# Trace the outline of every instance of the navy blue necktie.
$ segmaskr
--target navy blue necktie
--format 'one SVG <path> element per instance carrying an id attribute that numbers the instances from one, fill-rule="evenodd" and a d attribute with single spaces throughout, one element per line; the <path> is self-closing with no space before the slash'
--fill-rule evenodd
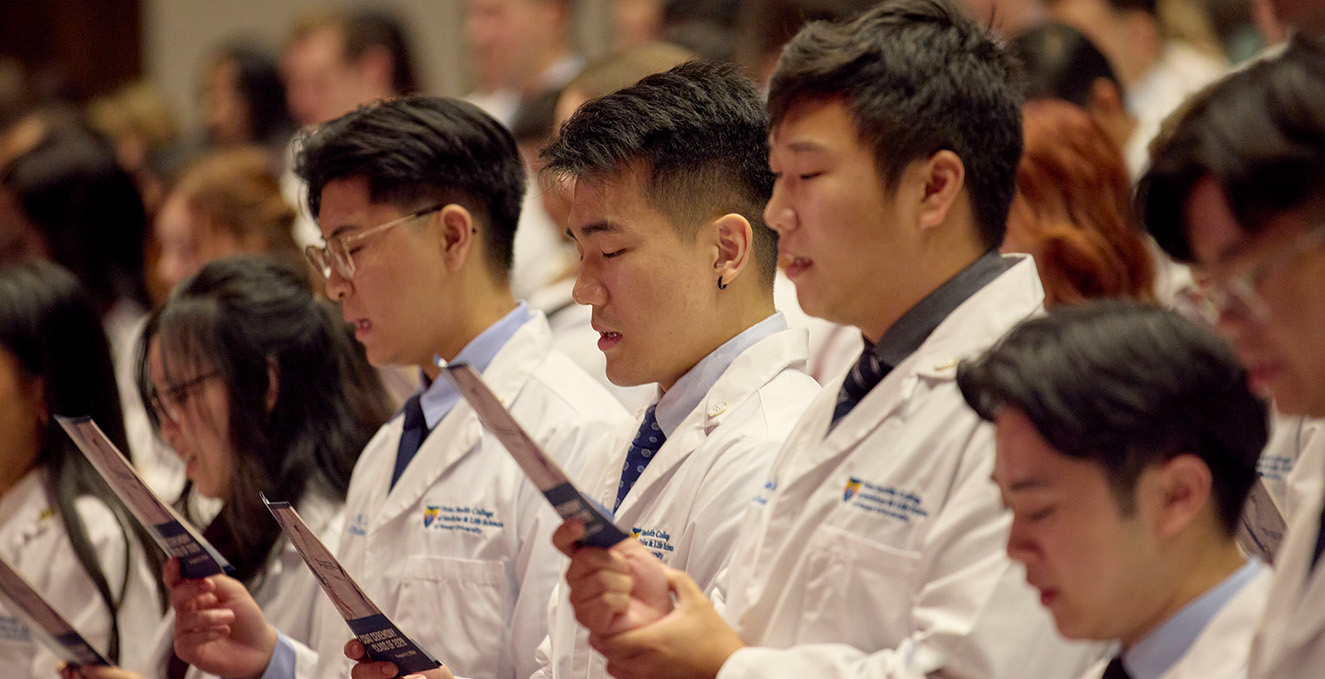
<path id="1" fill-rule="evenodd" d="M 890 367 L 883 363 L 871 346 L 866 346 L 857 362 L 849 371 L 839 393 L 830 428 L 855 407 L 865 395 L 877 385 L 889 371 Z"/>
<path id="2" fill-rule="evenodd" d="M 638 431 L 627 453 L 613 509 L 614 513 L 656 453 L 664 443 L 665 437 L 657 423 L 655 413 L 656 404 L 648 408 Z"/>
<path id="3" fill-rule="evenodd" d="M 420 395 L 415 395 L 406 401 L 403 408 L 404 422 L 391 482 L 392 489 L 416 453 L 429 432 L 420 402 Z"/>
<path id="4" fill-rule="evenodd" d="M 1121 655 L 1114 657 L 1107 666 L 1102 676 L 1102 679 L 1131 679 L 1130 675 L 1126 670 L 1123 664 Z"/>

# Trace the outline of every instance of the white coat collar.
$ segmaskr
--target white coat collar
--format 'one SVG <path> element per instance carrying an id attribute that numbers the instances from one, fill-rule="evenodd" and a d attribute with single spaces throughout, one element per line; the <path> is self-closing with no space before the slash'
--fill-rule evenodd
<path id="1" fill-rule="evenodd" d="M 412 510 L 423 495 L 453 466 L 476 449 L 484 434 L 481 423 L 470 405 L 462 399 L 437 425 L 427 438 L 394 487 L 388 490 L 393 464 L 377 464 L 374 469 L 379 477 L 371 480 L 370 492 L 382 499 L 381 509 L 368 515 L 375 516 L 374 525 L 378 526 L 390 521 L 403 512 Z M 546 359 L 552 348 L 552 335 L 543 312 L 534 312 L 533 318 L 523 324 L 497 353 L 483 375 L 483 380 L 502 402 L 509 406 L 533 373 Z M 399 442 L 404 417 L 398 417 L 388 424 L 391 442 Z M 386 454 L 394 456 L 396 447 L 392 446 Z"/>

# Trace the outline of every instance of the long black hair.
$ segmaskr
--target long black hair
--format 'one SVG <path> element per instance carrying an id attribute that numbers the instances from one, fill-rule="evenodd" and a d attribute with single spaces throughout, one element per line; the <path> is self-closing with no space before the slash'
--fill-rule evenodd
<path id="1" fill-rule="evenodd" d="M 165 306 L 150 317 L 137 352 L 139 389 L 146 403 L 155 392 L 147 358 L 154 342 L 159 348 L 164 381 L 171 384 L 204 371 L 215 371 L 226 386 L 230 421 L 221 424 L 229 432 L 232 476 L 219 514 L 203 533 L 234 564 L 236 577 L 249 584 L 262 574 L 281 533 L 259 498 L 259 491 L 273 497 L 298 501 L 309 491 L 343 501 L 354 462 L 377 428 L 391 416 L 391 408 L 380 381 L 351 332 L 329 304 L 314 297 L 306 273 L 268 257 L 245 256 L 215 260 L 179 286 Z M 149 417 L 159 431 L 161 414 L 149 408 Z M 181 502 L 185 507 L 193 484 L 187 484 Z"/>
<path id="2" fill-rule="evenodd" d="M 97 497 L 113 511 L 127 542 L 137 538 L 150 563 L 159 570 L 161 552 L 138 522 L 132 519 L 99 474 L 50 415 L 90 416 L 121 451 L 128 449 L 110 351 L 94 302 L 72 273 L 45 260 L 33 260 L 0 267 L 0 348 L 12 355 L 25 378 L 42 380 L 46 420 L 36 463 L 46 469 L 45 482 L 80 565 L 89 576 L 111 616 L 111 635 L 108 646 L 108 659 L 118 662 L 121 643 L 118 611 L 127 594 L 133 548 L 126 544 L 123 582 L 110 583 L 101 568 L 85 526 L 74 505 L 82 495 Z"/>

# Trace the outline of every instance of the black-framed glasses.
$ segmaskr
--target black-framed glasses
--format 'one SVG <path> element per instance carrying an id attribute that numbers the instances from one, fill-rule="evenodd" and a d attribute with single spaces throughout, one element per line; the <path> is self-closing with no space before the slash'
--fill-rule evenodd
<path id="1" fill-rule="evenodd" d="M 177 425 L 180 421 L 183 408 L 194 390 L 207 381 L 221 376 L 221 371 L 213 370 L 169 386 L 161 390 L 154 390 L 148 397 L 151 406 L 160 418 Z"/>
<path id="2" fill-rule="evenodd" d="M 387 230 L 391 228 L 442 210 L 449 203 L 438 203 L 429 207 L 424 208 L 360 232 L 344 236 L 334 236 L 328 239 L 325 246 L 309 245 L 305 247 L 304 253 L 309 263 L 326 278 L 329 278 L 333 266 L 344 279 L 352 279 L 355 272 L 355 266 L 352 258 L 351 249 L 355 244 L 370 236 Z"/>

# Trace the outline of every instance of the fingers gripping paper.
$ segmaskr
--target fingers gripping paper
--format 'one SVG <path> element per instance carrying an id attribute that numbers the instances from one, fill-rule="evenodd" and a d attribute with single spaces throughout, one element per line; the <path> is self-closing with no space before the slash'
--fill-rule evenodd
<path id="1" fill-rule="evenodd" d="M 325 546 L 306 525 L 289 502 L 273 502 L 262 496 L 263 501 L 353 633 L 364 645 L 371 660 L 393 662 L 401 675 L 437 668 L 441 664 L 435 658 L 400 631 L 367 596 L 348 574 Z"/>
<path id="2" fill-rule="evenodd" d="M 56 420 L 80 449 L 114 492 L 130 511 L 148 530 L 166 553 L 179 560 L 181 576 L 192 579 L 229 572 L 234 569 L 218 551 L 172 509 L 164 503 L 150 490 L 126 458 L 89 417 L 70 418 L 57 415 Z"/>
<path id="3" fill-rule="evenodd" d="M 38 639 L 57 657 L 70 665 L 81 666 L 110 665 L 18 572 L 0 558 L 0 596 L 13 612 L 19 615 Z"/>
<path id="4" fill-rule="evenodd" d="M 629 537 L 614 525 L 606 510 L 586 496 L 573 485 L 565 473 L 518 424 L 510 413 L 470 366 L 462 364 L 448 366 L 438 357 L 437 363 L 471 405 L 482 422 L 498 438 L 527 476 L 544 495 L 563 520 L 578 519 L 585 524 L 585 535 L 580 541 L 591 546 L 607 548 Z"/>

